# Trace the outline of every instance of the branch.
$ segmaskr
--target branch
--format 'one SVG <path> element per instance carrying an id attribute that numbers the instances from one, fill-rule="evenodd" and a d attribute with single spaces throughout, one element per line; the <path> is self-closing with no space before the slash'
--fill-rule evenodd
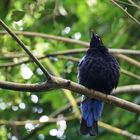
<path id="1" fill-rule="evenodd" d="M 30 51 L 25 45 L 16 35 L 4 22 L 0 19 L 0 23 L 3 28 L 12 36 L 15 40 L 25 51 L 30 57 L 39 67 L 43 72 L 49 81 L 51 78 L 51 76 L 48 72 L 44 67 L 38 60 Z"/>
<path id="2" fill-rule="evenodd" d="M 136 113 L 140 113 L 140 106 L 130 102 L 124 100 L 113 96 L 111 95 L 106 95 L 100 92 L 94 91 L 95 90 L 90 90 L 87 88 L 81 85 L 76 83 L 69 80 L 64 79 L 52 76 L 52 81 L 45 83 L 46 82 L 39 84 L 34 84 L 28 85 L 20 84 L 9 82 L 4 82 L 0 81 L 0 88 L 13 90 L 20 91 L 28 91 L 32 92 L 34 91 L 38 92 L 41 91 L 45 91 L 54 89 L 58 89 L 62 88 L 67 89 L 74 92 L 81 94 L 83 94 L 88 97 L 93 98 L 100 99 L 98 100 L 103 100 L 103 101 L 108 103 L 111 104 L 111 103 L 115 105 L 125 109 Z"/>
<path id="3" fill-rule="evenodd" d="M 25 91 L 34 92 L 38 92 L 48 90 L 53 88 L 57 85 L 52 83 L 47 82 L 32 84 L 28 84 L 16 83 L 5 81 L 0 81 L 0 88 L 5 89 L 17 91 L 22 91 L 27 92 Z"/>
<path id="4" fill-rule="evenodd" d="M 136 74 L 133 73 L 121 68 L 121 73 L 122 73 L 129 76 L 134 78 L 138 80 L 140 80 L 140 76 Z"/>
<path id="5" fill-rule="evenodd" d="M 131 92 L 132 93 L 140 93 L 140 85 L 128 85 L 126 86 L 118 87 L 117 89 L 113 90 L 112 94 L 114 95 L 119 94 Z"/>
<path id="6" fill-rule="evenodd" d="M 61 41 L 65 42 L 79 45 L 83 46 L 87 46 L 88 48 L 89 44 L 88 42 L 80 41 L 76 41 L 78 40 L 68 38 L 62 37 L 51 35 L 45 34 L 34 32 L 14 32 L 18 35 L 23 35 L 37 37 L 45 38 L 53 40 Z M 5 32 L 0 32 L 0 34 L 8 34 Z"/>
<path id="7" fill-rule="evenodd" d="M 32 92 L 39 92 L 51 90 L 56 89 L 61 89 L 59 88 L 61 87 L 56 84 L 51 82 L 50 84 L 50 82 L 46 82 L 33 84 L 28 84 L 16 83 L 5 81 L 0 81 L 0 88 L 4 89 L 17 91 Z M 132 93 L 130 92 L 140 93 L 140 85 L 127 85 L 129 86 L 124 86 L 118 87 L 118 88 L 113 90 L 112 94 L 115 95 L 113 94 L 127 93 L 125 92 L 129 93 L 128 92 Z"/>
<path id="8" fill-rule="evenodd" d="M 111 103 L 115 105 L 125 109 L 136 113 L 140 113 L 140 106 L 130 102 L 126 101 L 122 99 L 120 99 L 116 97 L 109 95 L 102 94 L 101 92 L 93 91 L 95 90 L 90 90 L 87 88 L 83 86 L 78 84 L 71 81 L 60 78 L 53 77 L 55 82 L 55 84 L 56 82 L 58 86 L 59 84 L 61 88 L 65 88 L 70 90 L 74 92 L 79 92 L 77 93 L 83 94 L 88 97 L 93 98 L 100 99 L 98 100 L 103 100 L 104 102 Z"/>
<path id="9" fill-rule="evenodd" d="M 26 125 L 28 123 L 32 123 L 34 125 L 48 123 L 46 124 L 56 122 L 60 120 L 66 120 L 67 121 L 72 120 L 76 118 L 76 116 L 72 115 L 70 116 L 59 118 L 51 118 L 49 117 L 47 122 L 42 122 L 39 120 L 34 120 L 20 121 L 12 121 L 14 120 L 10 121 L 4 120 L 0 120 L 0 125 L 7 125 L 12 126 L 10 125 L 14 126 L 12 125 L 21 126 Z"/>
<path id="10" fill-rule="evenodd" d="M 133 21 L 139 25 L 140 25 L 140 22 L 135 18 L 128 12 L 127 11 L 126 9 L 122 9 L 124 8 L 120 6 L 115 0 L 111 0 L 112 2 L 113 3 L 117 6 L 124 12 L 129 16 L 127 17 L 130 17 Z"/>
<path id="11" fill-rule="evenodd" d="M 20 35 L 24 35 L 29 36 L 38 37 L 54 40 L 61 41 L 69 43 L 76 44 L 82 46 L 89 47 L 89 43 L 84 41 L 79 41 L 72 39 L 63 37 L 57 36 L 46 34 L 34 32 L 29 32 L 23 31 L 25 32 L 21 31 L 23 32 L 18 31 L 18 33 L 16 30 L 15 34 Z M 116 49 L 112 48 L 114 49 L 109 49 L 109 53 L 110 52 L 113 54 L 119 54 L 119 53 L 123 54 L 136 55 L 140 56 L 140 51 L 136 50 L 122 49 Z M 73 50 L 69 50 L 67 51 L 72 51 L 72 54 L 76 53 L 75 54 L 79 52 L 79 53 L 84 52 L 88 49 L 71 49 Z M 1 31 L 0 34 L 3 35 L 8 33 L 4 31 Z"/>
<path id="12" fill-rule="evenodd" d="M 100 122 L 99 120 L 99 126 L 104 128 L 112 132 L 125 136 L 132 139 L 133 140 L 140 140 L 140 136 L 133 134 L 125 130 L 123 130 L 119 128 L 114 127 L 103 122 Z"/>
<path id="13" fill-rule="evenodd" d="M 131 0 L 128 0 L 132 5 L 133 6 L 137 7 L 140 11 L 140 6 Z"/>
<path id="14" fill-rule="evenodd" d="M 131 64 L 136 66 L 136 67 L 140 68 L 140 62 L 136 61 L 136 60 L 129 57 L 125 55 L 120 54 L 116 54 L 115 56 L 124 60 Z"/>
<path id="15" fill-rule="evenodd" d="M 0 60 L 7 60 L 17 58 L 26 57 L 25 54 L 21 53 L 17 52 L 19 53 L 14 52 L 16 53 L 6 52 L 5 54 L 1 54 L 4 56 L 0 56 Z"/>
<path id="16" fill-rule="evenodd" d="M 117 2 L 122 4 L 127 5 L 134 7 L 136 7 L 136 6 L 130 3 L 118 0 L 116 0 Z M 129 1 L 130 0 L 128 0 L 128 1 Z"/>

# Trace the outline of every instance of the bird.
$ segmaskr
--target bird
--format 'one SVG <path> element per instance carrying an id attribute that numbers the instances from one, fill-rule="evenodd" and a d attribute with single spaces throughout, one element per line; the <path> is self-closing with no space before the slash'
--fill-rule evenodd
<path id="1" fill-rule="evenodd" d="M 101 92 L 107 95 L 111 93 L 113 89 L 117 87 L 119 81 L 120 75 L 120 68 L 119 64 L 112 54 L 110 54 L 107 48 L 103 43 L 101 39 L 97 34 L 93 32 L 91 35 L 90 45 L 87 51 L 80 61 L 78 65 L 78 83 L 90 89 Z M 80 128 L 80 132 L 82 135 L 97 136 L 98 134 L 98 121 L 100 118 L 103 108 L 103 101 L 102 101 L 98 99 L 90 98 L 84 95 L 82 95 L 82 100 L 80 105 L 81 115 Z"/>

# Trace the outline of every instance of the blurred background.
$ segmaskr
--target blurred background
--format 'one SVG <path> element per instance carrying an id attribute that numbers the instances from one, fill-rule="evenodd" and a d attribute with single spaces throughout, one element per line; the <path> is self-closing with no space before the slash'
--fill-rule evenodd
<path id="1" fill-rule="evenodd" d="M 35 56 L 39 57 L 54 53 L 87 48 L 83 45 L 62 41 L 49 39 L 33 34 L 35 32 L 70 38 L 75 40 L 90 41 L 90 35 L 91 31 L 95 31 L 102 39 L 105 45 L 109 48 L 116 48 L 138 50 L 140 49 L 140 44 L 139 40 L 140 36 L 140 31 L 139 24 L 135 23 L 127 14 L 111 1 L 103 0 L 83 0 L 79 1 L 71 0 L 30 0 L 26 1 L 12 0 L 0 0 L 0 18 L 14 31 L 19 31 L 19 37 L 22 40 Z M 73 102 L 79 101 L 80 95 L 66 90 L 54 90 L 43 92 L 25 92 L 0 89 L 0 140 L 24 140 L 28 139 L 33 140 L 55 140 L 59 139 L 74 140 L 87 140 L 95 139 L 102 140 L 106 139 L 113 140 L 124 140 L 131 139 L 115 132 L 115 130 L 110 131 L 103 127 L 99 127 L 99 136 L 95 138 L 87 136 L 82 136 L 79 132 L 79 105 L 72 104 L 73 108 L 69 105 Z M 0 26 L 0 80 L 16 82 L 29 84 L 32 83 L 42 82 L 46 80 L 41 70 L 33 62 L 27 63 L 28 56 L 21 47 L 17 45 L 16 41 L 3 31 L 5 30 Z M 105 123 L 117 128 L 128 131 L 135 134 L 140 135 L 140 115 L 133 113 L 110 104 L 105 104 L 101 119 Z M 77 82 L 77 66 L 79 59 L 85 54 L 83 53 L 70 54 L 68 55 L 63 55 L 47 57 L 39 61 L 53 74 Z M 122 71 L 119 86 L 139 84 L 140 80 L 140 66 L 134 65 L 121 58 L 117 58 L 121 66 Z M 140 19 L 140 4 L 139 0 L 115 0 L 124 10 L 129 12 L 135 19 Z M 126 93 L 120 94 L 117 96 L 135 103 L 140 104 L 140 95 L 133 93 Z M 137 56 L 129 56 L 139 63 L 140 58 Z M 27 35 L 26 32 L 23 36 L 22 31 L 26 31 L 30 32 L 31 36 Z M 51 121 L 50 117 L 61 118 L 61 120 L 53 119 Z"/>

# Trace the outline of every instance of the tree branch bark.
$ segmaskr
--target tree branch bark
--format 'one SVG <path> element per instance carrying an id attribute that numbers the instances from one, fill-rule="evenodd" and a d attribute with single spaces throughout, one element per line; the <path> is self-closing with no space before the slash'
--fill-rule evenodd
<path id="1" fill-rule="evenodd" d="M 110 103 L 108 104 L 113 104 L 122 108 L 136 113 L 140 113 L 140 106 L 125 100 L 115 97 L 111 95 L 106 95 L 102 93 L 97 91 L 91 90 L 81 85 L 76 83 L 69 80 L 64 79 L 52 76 L 52 81 L 48 82 L 41 83 L 28 85 L 24 84 L 15 83 L 9 82 L 0 81 L 0 88 L 13 90 L 20 91 L 28 91 L 32 92 L 35 91 L 37 92 L 50 90 L 54 89 L 58 89 L 62 88 L 67 89 L 80 94 L 85 94 L 83 95 L 87 96 L 91 98 L 94 98 L 102 100 L 105 102 Z M 117 93 L 118 92 L 114 93 L 117 94 Z M 123 89 L 122 91 L 124 91 Z"/>

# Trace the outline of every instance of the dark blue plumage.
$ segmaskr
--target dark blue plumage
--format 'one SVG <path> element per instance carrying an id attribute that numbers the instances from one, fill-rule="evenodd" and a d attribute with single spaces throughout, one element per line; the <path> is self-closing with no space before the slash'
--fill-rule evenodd
<path id="1" fill-rule="evenodd" d="M 103 45 L 102 41 L 98 36 L 98 35 L 93 33 L 91 39 L 90 43 L 90 47 L 86 53 L 86 54 L 81 60 L 79 63 L 78 68 L 78 77 L 79 83 L 90 89 L 93 89 L 102 92 L 106 94 L 110 94 L 113 89 L 117 87 L 118 82 L 120 75 L 120 68 L 118 63 L 114 57 L 109 53 L 107 48 Z M 81 121 L 80 132 L 84 135 L 88 134 L 92 136 L 96 136 L 98 133 L 98 128 L 97 123 L 101 114 L 103 107 L 103 102 L 100 100 L 95 99 L 91 99 L 85 96 L 83 96 L 80 108 L 81 108 L 81 115 L 82 113 Z"/>

